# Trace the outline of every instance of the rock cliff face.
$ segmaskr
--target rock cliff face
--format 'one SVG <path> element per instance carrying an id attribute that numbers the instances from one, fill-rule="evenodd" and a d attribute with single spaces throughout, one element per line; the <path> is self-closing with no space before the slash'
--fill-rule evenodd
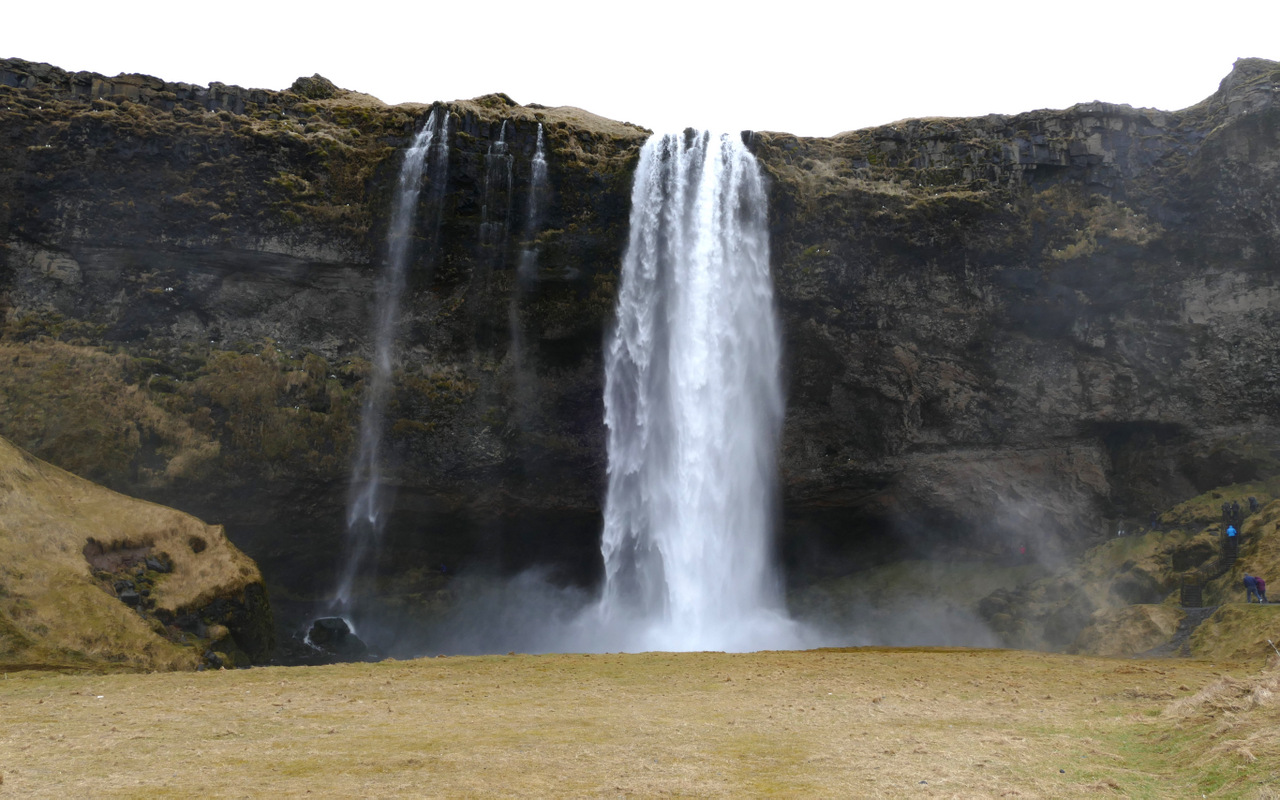
<path id="1" fill-rule="evenodd" d="M 1280 64 L 1248 58 L 1201 104 L 1175 113 L 1097 103 L 1007 117 L 918 120 L 816 140 L 770 133 L 744 134 L 770 177 L 774 275 L 786 339 L 789 406 L 783 445 L 784 553 L 794 576 L 850 568 L 904 547 L 1001 549 L 1029 539 L 1041 553 L 1071 550 L 1204 488 L 1276 472 L 1280 231 Z M 83 476 L 221 521 L 277 587 L 278 605 L 321 594 L 331 585 L 352 443 L 367 366 L 371 309 L 400 154 L 429 107 L 387 106 L 313 76 L 282 92 L 169 84 L 143 75 L 108 78 L 12 60 L 0 62 L 0 434 Z M 524 107 L 497 95 L 445 104 L 452 126 L 445 206 L 439 222 L 420 218 L 391 411 L 392 478 L 397 488 L 383 590 L 421 599 L 438 589 L 438 565 L 553 563 L 567 581 L 595 578 L 604 465 L 600 356 L 626 235 L 631 171 L 647 131 L 568 108 Z M 524 229 L 538 124 L 546 135 L 550 190 L 542 226 Z M 494 175 L 490 150 L 505 120 L 510 176 Z M 522 291 L 515 270 L 523 251 L 537 250 L 537 281 Z"/>
<path id="2" fill-rule="evenodd" d="M 1280 229 L 1274 190 L 1280 174 L 1280 110 L 1274 105 L 1280 71 L 1274 62 L 1242 59 L 1215 95 L 1191 109 L 1170 113 L 1097 103 L 1010 117 L 912 121 L 817 141 L 761 134 L 757 149 L 776 177 L 777 277 L 790 340 L 792 391 L 785 459 L 790 507 L 854 508 L 916 523 L 915 537 L 966 528 L 995 541 L 1056 532 L 1041 548 L 1100 534 L 1119 517 L 1145 522 L 1150 511 L 1215 485 L 1250 479 L 1274 468 L 1276 274 Z"/>

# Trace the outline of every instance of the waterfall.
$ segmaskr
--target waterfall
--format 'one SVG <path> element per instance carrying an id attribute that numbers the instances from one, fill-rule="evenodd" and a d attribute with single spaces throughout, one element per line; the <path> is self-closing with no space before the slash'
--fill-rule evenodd
<path id="1" fill-rule="evenodd" d="M 439 199 L 443 197 L 448 158 L 448 113 L 443 111 L 440 120 L 434 108 L 421 131 L 417 134 L 406 152 L 395 190 L 387 244 L 387 260 L 378 286 L 372 333 L 374 352 L 365 385 L 357 451 L 353 464 L 347 502 L 345 562 L 333 601 L 335 608 L 349 610 L 352 605 L 354 583 L 376 554 L 385 525 L 384 515 L 388 504 L 382 474 L 382 448 L 385 425 L 385 412 L 390 393 L 396 333 L 409 262 L 411 241 L 424 172 L 431 183 L 429 192 L 437 213 L 432 239 L 439 234 Z"/>
<path id="2" fill-rule="evenodd" d="M 540 122 L 537 128 L 536 147 L 531 163 L 531 175 L 523 238 L 525 242 L 517 266 L 516 279 L 513 284 L 508 305 L 511 362 L 514 382 L 514 420 L 525 433 L 531 429 L 537 402 L 535 387 L 535 376 L 527 360 L 524 321 L 521 305 L 522 298 L 535 282 L 537 275 L 537 250 L 533 244 L 542 222 L 542 207 L 548 184 L 548 172 L 544 149 L 543 128 Z"/>
<path id="3" fill-rule="evenodd" d="M 503 120 L 498 140 L 491 143 L 485 157 L 484 199 L 482 207 L 481 244 L 491 245 L 500 243 L 507 235 L 509 228 L 513 157 L 508 152 L 508 146 L 505 140 L 507 121 Z M 503 202 L 504 207 L 500 222 L 496 219 L 495 206 Z"/>
<path id="4" fill-rule="evenodd" d="M 531 164 L 531 174 L 528 205 L 525 224 L 525 246 L 521 252 L 517 273 L 519 283 L 526 286 L 530 284 L 536 279 L 538 253 L 534 243 L 542 222 L 543 206 L 548 185 L 548 170 L 545 156 L 543 126 L 540 122 L 537 127 L 536 145 Z"/>
<path id="5" fill-rule="evenodd" d="M 785 404 L 779 380 L 780 343 L 770 275 L 766 193 L 758 164 L 737 137 L 689 131 L 681 135 L 655 135 L 643 146 L 633 185 L 629 241 L 623 263 L 614 331 L 606 344 L 605 420 L 608 430 L 608 480 L 602 546 L 606 575 L 598 614 L 607 631 L 624 632 L 623 649 L 712 649 L 739 650 L 798 647 L 801 632 L 786 616 L 773 561 L 773 525 L 776 485 L 776 453 Z"/>

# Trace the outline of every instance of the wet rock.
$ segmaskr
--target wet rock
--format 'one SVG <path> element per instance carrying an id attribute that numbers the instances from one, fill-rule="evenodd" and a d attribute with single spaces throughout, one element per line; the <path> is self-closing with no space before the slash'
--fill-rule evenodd
<path id="1" fill-rule="evenodd" d="M 330 617 L 315 620 L 308 631 L 307 640 L 314 646 L 344 658 L 359 658 L 367 654 L 367 647 L 350 628 L 347 622 L 339 617 Z"/>

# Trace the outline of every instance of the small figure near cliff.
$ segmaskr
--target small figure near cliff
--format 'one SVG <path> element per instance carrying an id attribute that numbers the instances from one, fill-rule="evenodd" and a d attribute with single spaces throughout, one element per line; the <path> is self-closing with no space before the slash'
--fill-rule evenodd
<path id="1" fill-rule="evenodd" d="M 1259 510 L 1259 503 L 1256 497 L 1250 496 L 1247 501 L 1249 508 L 1249 512 L 1251 515 L 1255 513 Z"/>
<path id="2" fill-rule="evenodd" d="M 1266 583 L 1265 579 L 1259 576 L 1255 576 L 1256 590 L 1260 603 L 1269 603 L 1269 602 L 1266 596 Z"/>
<path id="3" fill-rule="evenodd" d="M 1231 506 L 1231 517 L 1234 522 L 1238 522 L 1242 521 L 1242 517 L 1241 508 L 1238 501 L 1232 501 Z"/>
<path id="4" fill-rule="evenodd" d="M 1226 535 L 1228 539 L 1234 539 L 1237 535 L 1237 530 L 1234 525 L 1228 525 L 1226 531 Z"/>
<path id="5" fill-rule="evenodd" d="M 1262 602 L 1258 593 L 1257 580 L 1254 576 L 1245 574 L 1243 580 L 1246 590 L 1246 603 L 1252 602 L 1253 598 L 1258 598 L 1258 602 Z"/>
<path id="6" fill-rule="evenodd" d="M 1150 512 L 1149 523 L 1149 531 L 1156 531 L 1160 530 L 1160 524 L 1157 512 L 1153 510 Z"/>
<path id="7" fill-rule="evenodd" d="M 1222 520 L 1224 524 L 1228 524 L 1231 521 L 1230 516 L 1230 504 L 1224 500 L 1221 507 L 1222 513 Z"/>

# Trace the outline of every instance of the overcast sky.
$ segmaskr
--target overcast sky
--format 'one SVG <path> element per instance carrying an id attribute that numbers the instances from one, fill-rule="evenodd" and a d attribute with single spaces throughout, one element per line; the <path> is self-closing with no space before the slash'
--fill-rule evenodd
<path id="1" fill-rule="evenodd" d="M 389 103 L 463 99 L 502 90 L 519 102 L 578 106 L 604 116 L 666 131 L 687 127 L 771 130 L 818 136 L 921 116 L 971 116 L 1063 107 L 1096 100 L 1176 111 L 1210 95 L 1238 57 L 1280 58 L 1280 0 L 1245 0 L 1195 4 L 1084 0 L 1070 3 L 986 2 L 869 2 L 786 0 L 765 4 L 702 3 L 697 0 L 620 3 L 592 0 L 566 2 L 392 3 L 376 0 L 348 3 L 226 0 L 217 2 L 71 2 L 54 4 L 10 3 L 0 18 L 0 55 L 102 73 L 141 72 L 167 80 L 284 89 L 299 75 L 322 74 L 342 87 L 371 94 Z"/>

